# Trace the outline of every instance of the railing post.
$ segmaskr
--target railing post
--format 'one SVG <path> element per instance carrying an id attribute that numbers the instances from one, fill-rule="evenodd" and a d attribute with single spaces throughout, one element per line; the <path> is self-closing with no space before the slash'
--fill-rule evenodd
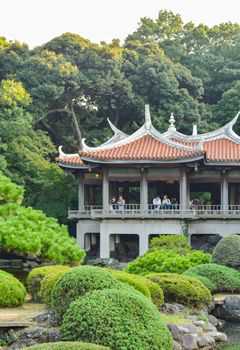
<path id="1" fill-rule="evenodd" d="M 148 207 L 148 184 L 147 180 L 146 171 L 145 169 L 142 169 L 140 181 L 140 206 L 141 214 L 143 214 L 147 211 Z"/>
<path id="2" fill-rule="evenodd" d="M 185 169 L 182 169 L 180 179 L 180 210 L 185 211 L 188 207 L 188 189 L 187 178 L 187 174 Z"/>
<path id="3" fill-rule="evenodd" d="M 224 174 L 222 178 L 221 189 L 221 206 L 223 211 L 228 210 L 229 201 L 228 188 L 228 183 L 226 175 Z"/>
<path id="4" fill-rule="evenodd" d="M 109 210 L 109 182 L 108 173 L 108 169 L 103 169 L 103 175 L 102 190 L 103 208 L 104 213 L 107 213 Z"/>
<path id="5" fill-rule="evenodd" d="M 85 199 L 84 196 L 84 174 L 80 173 L 79 175 L 78 190 L 78 210 L 80 211 L 84 210 Z"/>

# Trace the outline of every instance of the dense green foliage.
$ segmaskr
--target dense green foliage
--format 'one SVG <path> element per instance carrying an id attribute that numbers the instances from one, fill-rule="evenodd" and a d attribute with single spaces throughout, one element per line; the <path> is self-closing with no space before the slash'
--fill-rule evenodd
<path id="1" fill-rule="evenodd" d="M 211 294 L 209 290 L 197 279 L 192 277 L 184 276 L 179 274 L 169 273 L 156 274 L 152 273 L 147 276 L 150 280 L 158 284 L 163 289 L 164 297 L 167 302 L 176 302 L 190 306 L 199 306 L 209 304 L 211 301 Z"/>
<path id="2" fill-rule="evenodd" d="M 65 33 L 42 46 L 31 50 L 26 45 L 1 39 L 0 48 L 0 170 L 25 188 L 25 204 L 44 210 L 47 214 L 64 220 L 66 211 L 73 199 L 74 189 L 74 180 L 55 165 L 56 146 L 63 144 L 67 151 L 78 151 L 78 144 L 70 110 L 72 99 L 76 100 L 75 111 L 83 136 L 88 138 L 89 142 L 95 145 L 111 135 L 106 122 L 106 114 L 120 128 L 128 132 L 134 131 L 143 122 L 144 114 L 143 107 L 146 102 L 150 103 L 153 122 L 158 129 L 163 130 L 167 127 L 170 111 L 175 113 L 178 127 L 181 131 L 191 133 L 192 122 L 198 122 L 200 132 L 221 126 L 232 118 L 238 111 L 240 94 L 240 24 L 224 23 L 210 27 L 203 24 L 184 23 L 179 15 L 166 11 L 161 11 L 156 19 L 142 18 L 136 31 L 129 34 L 122 46 L 116 38 L 109 44 L 103 43 L 95 44 L 77 34 Z M 84 97 L 87 102 L 78 104 Z"/>
<path id="3" fill-rule="evenodd" d="M 24 350 L 71 350 L 111 350 L 107 347 L 88 343 L 76 342 L 58 342 L 54 343 L 51 343 L 39 344 L 25 348 Z"/>
<path id="4" fill-rule="evenodd" d="M 22 283 L 13 276 L 10 274 L 4 271 L 0 270 L 0 307 L 13 307 L 18 306 L 23 304 L 26 296 L 26 290 Z"/>
<path id="5" fill-rule="evenodd" d="M 151 272 L 155 272 L 160 273 L 164 272 L 181 273 L 194 266 L 205 263 L 208 263 L 212 260 L 210 255 L 200 251 L 194 251 L 190 252 L 185 255 L 179 255 L 176 251 L 172 250 L 159 250 L 149 251 L 144 255 L 129 263 L 126 269 L 127 272 L 132 273 L 145 275 Z"/>
<path id="6" fill-rule="evenodd" d="M 191 246 L 189 245 L 187 237 L 183 235 L 161 235 L 157 237 L 152 238 L 150 242 L 150 250 L 157 250 L 161 249 L 174 250 L 180 254 L 183 255 L 187 253 L 191 250 Z"/>
<path id="7" fill-rule="evenodd" d="M 69 268 L 61 268 L 63 269 L 55 270 L 51 271 L 45 275 L 41 281 L 40 290 L 39 294 L 42 301 L 43 302 L 50 306 L 51 305 L 52 295 L 52 291 L 55 285 L 60 278 L 68 271 L 69 271 Z"/>
<path id="8" fill-rule="evenodd" d="M 31 294 L 33 301 L 42 301 L 42 297 L 44 296 L 44 298 L 48 298 L 47 294 L 49 289 L 48 284 L 41 292 L 41 285 L 44 279 L 50 275 L 55 274 L 60 274 L 69 271 L 70 268 L 68 266 L 56 265 L 50 265 L 52 266 L 47 266 L 39 267 L 32 269 L 27 278 L 27 288 L 29 293 Z"/>
<path id="9" fill-rule="evenodd" d="M 82 266 L 73 268 L 62 276 L 57 282 L 54 287 L 52 293 L 52 302 L 51 304 L 58 318 L 61 319 L 64 314 L 69 306 L 71 302 L 87 293 L 95 290 L 99 290 L 107 288 L 122 288 L 122 283 L 112 276 L 111 272 L 108 271 L 99 267 L 86 266 Z"/>
<path id="10" fill-rule="evenodd" d="M 240 236 L 236 235 L 231 235 L 233 236 L 226 237 L 221 239 L 216 246 L 213 252 L 213 262 L 217 264 L 220 264 L 235 268 L 240 268 Z"/>
<path id="11" fill-rule="evenodd" d="M 211 288 L 211 292 L 221 292 L 240 293 L 240 272 L 234 269 L 224 266 L 211 263 L 213 264 L 205 264 L 196 266 L 188 270 L 183 274 L 188 276 L 192 276 L 199 279 L 206 287 Z"/>
<path id="12" fill-rule="evenodd" d="M 151 295 L 150 291 L 147 286 L 144 279 L 141 279 L 141 276 L 130 274 L 126 272 L 118 270 L 109 270 L 114 277 L 118 280 L 131 286 L 150 299 Z"/>
<path id="13" fill-rule="evenodd" d="M 131 291 L 106 289 L 106 290 L 92 292 L 77 300 L 71 304 L 64 317 L 61 329 L 62 335 L 64 340 L 80 340 L 93 342 L 108 346 L 112 349 L 125 350 L 172 350 L 172 341 L 170 333 L 162 321 L 159 313 L 156 307 L 146 298 L 140 294 Z"/>
<path id="14" fill-rule="evenodd" d="M 21 206 L 21 202 L 23 191 L 21 187 L 17 186 L 0 173 L 0 250 L 16 254 L 22 256 L 40 257 L 42 259 L 52 261 L 56 263 L 74 264 L 79 263 L 83 260 L 85 254 L 78 246 L 73 238 L 69 237 L 67 229 L 64 225 L 60 225 L 55 218 L 49 218 L 41 211 L 34 209 Z"/>

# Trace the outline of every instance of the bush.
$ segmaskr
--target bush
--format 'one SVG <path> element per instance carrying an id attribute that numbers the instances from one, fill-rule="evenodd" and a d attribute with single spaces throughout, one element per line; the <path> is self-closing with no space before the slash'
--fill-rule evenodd
<path id="1" fill-rule="evenodd" d="M 18 306 L 23 304 L 26 296 L 26 290 L 22 283 L 12 275 L 4 271 L 0 270 L 0 307 L 13 307 Z"/>
<path id="2" fill-rule="evenodd" d="M 88 343 L 76 342 L 55 342 L 57 343 L 53 343 L 39 344 L 25 348 L 24 350 L 111 350 L 107 347 L 105 347 L 93 344 Z"/>
<path id="3" fill-rule="evenodd" d="M 144 255 L 129 263 L 126 269 L 127 272 L 132 273 L 145 275 L 151 272 L 164 273 L 162 272 L 181 273 L 194 266 L 205 263 L 208 263 L 212 260 L 210 255 L 200 251 L 194 251 L 190 252 L 184 256 L 179 255 L 178 253 L 172 250 L 156 250 L 148 252 Z"/>
<path id="4" fill-rule="evenodd" d="M 51 304 L 51 299 L 52 291 L 54 287 L 57 282 L 70 268 L 66 269 L 64 269 L 61 271 L 62 270 L 53 271 L 46 275 L 42 280 L 40 284 L 40 297 L 42 301 L 43 302 L 48 305 L 50 306 Z"/>
<path id="5" fill-rule="evenodd" d="M 55 312 L 58 319 L 60 320 L 66 311 L 72 301 L 83 295 L 88 292 L 96 290 L 100 290 L 108 288 L 122 288 L 123 284 L 119 281 L 108 271 L 100 267 L 86 266 L 81 267 L 73 268 L 62 276 L 57 282 L 53 289 L 52 294 L 52 301 L 51 305 Z"/>
<path id="6" fill-rule="evenodd" d="M 216 246 L 213 252 L 213 262 L 219 264 L 224 265 L 235 268 L 239 268 L 240 266 L 240 236 L 236 235 L 231 235 L 233 236 L 226 237 L 221 239 Z"/>
<path id="7" fill-rule="evenodd" d="M 156 283 L 146 278 L 142 277 L 140 277 L 144 279 L 145 283 L 149 290 L 151 295 L 152 302 L 159 308 L 164 302 L 164 296 L 162 288 Z"/>
<path id="8" fill-rule="evenodd" d="M 211 287 L 212 292 L 223 292 L 240 293 L 240 274 L 237 270 L 224 266 L 211 263 L 213 264 L 205 264 L 194 267 L 186 271 L 183 275 L 193 276 L 197 278 L 204 278 L 206 282 L 206 280 L 211 281 L 206 283 L 212 283 L 212 289 Z M 203 281 L 204 284 L 204 280 Z"/>
<path id="9" fill-rule="evenodd" d="M 141 293 L 145 296 L 149 298 L 151 298 L 151 294 L 149 289 L 147 285 L 146 284 L 144 279 L 141 279 L 141 277 L 137 275 L 127 273 L 127 272 L 116 270 L 108 270 L 117 280 L 122 282 L 133 287 L 135 289 Z"/>
<path id="10" fill-rule="evenodd" d="M 161 249 L 168 250 L 174 250 L 178 252 L 179 254 L 183 255 L 191 251 L 191 247 L 188 242 L 187 238 L 183 235 L 161 235 L 157 237 L 152 238 L 150 242 L 150 250 L 157 250 Z"/>
<path id="11" fill-rule="evenodd" d="M 43 279 L 47 276 L 53 273 L 67 272 L 70 268 L 70 267 L 62 265 L 49 265 L 51 266 L 46 266 L 34 268 L 28 275 L 27 280 L 27 286 L 28 292 L 32 295 L 32 299 L 34 302 L 38 302 L 42 301 L 40 289 L 41 289 L 41 284 Z"/>
<path id="12" fill-rule="evenodd" d="M 0 241 L 3 243 L 1 248 L 5 251 L 20 255 L 29 255 L 60 264 L 78 264 L 85 258 L 85 252 L 77 245 L 76 240 L 69 236 L 67 228 L 64 226 L 59 224 L 56 219 L 47 217 L 43 212 L 30 208 L 26 208 L 16 204 L 7 204 L 3 205 L 0 205 Z"/>
<path id="13" fill-rule="evenodd" d="M 172 349 L 172 339 L 169 331 L 162 321 L 160 314 L 155 306 L 146 298 L 140 294 L 124 290 L 115 290 L 108 289 L 100 291 L 95 291 L 86 295 L 72 303 L 64 316 L 61 332 L 64 340 L 79 340 L 88 341 L 108 346 L 112 349 L 125 350 L 168 350 Z"/>
<path id="14" fill-rule="evenodd" d="M 177 274 L 171 274 L 163 273 L 161 274 L 149 274 L 147 277 L 152 281 L 159 284 L 159 285 L 163 290 L 165 301 L 170 302 L 175 302 L 188 305 L 189 306 L 199 306 L 209 304 L 211 301 L 211 293 L 200 281 L 195 278 L 181 275 Z"/>

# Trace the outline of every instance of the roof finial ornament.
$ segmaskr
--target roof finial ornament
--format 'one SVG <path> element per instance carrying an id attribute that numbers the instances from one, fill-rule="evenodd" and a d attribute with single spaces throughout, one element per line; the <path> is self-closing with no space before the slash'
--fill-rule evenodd
<path id="1" fill-rule="evenodd" d="M 198 135 L 197 124 L 193 124 L 192 136 L 197 136 Z"/>
<path id="2" fill-rule="evenodd" d="M 145 126 L 147 130 L 149 130 L 152 124 L 151 119 L 150 108 L 149 104 L 145 104 Z"/>
<path id="3" fill-rule="evenodd" d="M 170 126 L 169 124 L 169 129 L 167 130 L 176 131 L 175 122 L 175 118 L 173 113 L 171 113 L 169 121 Z"/>

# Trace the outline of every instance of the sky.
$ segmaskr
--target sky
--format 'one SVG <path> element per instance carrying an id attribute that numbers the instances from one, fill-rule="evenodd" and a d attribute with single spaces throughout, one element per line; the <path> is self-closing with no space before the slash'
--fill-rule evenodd
<path id="1" fill-rule="evenodd" d="M 223 22 L 236 22 L 240 23 L 240 0 L 0 0 L 1 7 L 0 20 L 0 36 L 4 36 L 9 40 L 16 40 L 27 43 L 31 48 L 40 45 L 65 32 L 71 32 L 79 34 L 89 39 L 94 42 L 104 41 L 109 42 L 114 38 L 118 38 L 122 40 L 130 33 L 137 29 L 138 24 L 141 17 L 147 17 L 156 18 L 161 9 L 171 10 L 175 13 L 179 13 L 185 22 L 192 21 L 196 23 L 204 23 L 210 26 Z"/>

